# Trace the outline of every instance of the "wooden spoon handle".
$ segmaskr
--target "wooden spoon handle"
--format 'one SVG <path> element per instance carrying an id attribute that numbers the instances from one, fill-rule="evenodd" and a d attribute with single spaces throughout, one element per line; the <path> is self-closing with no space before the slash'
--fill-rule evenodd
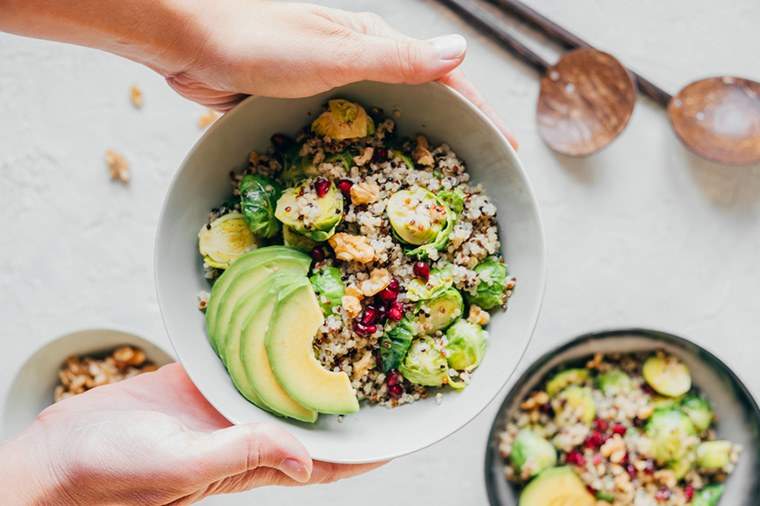
<path id="1" fill-rule="evenodd" d="M 508 50 L 542 74 L 544 74 L 551 65 L 542 57 L 533 51 L 513 36 L 502 26 L 496 22 L 484 11 L 476 6 L 469 0 L 439 0 L 442 4 L 446 5 L 451 9 L 470 22 L 485 31 L 497 40 L 501 46 Z"/>
<path id="2" fill-rule="evenodd" d="M 591 47 L 587 42 L 518 0 L 487 0 L 492 4 L 539 30 L 555 41 L 568 48 Z M 672 98 L 670 94 L 637 73 L 629 69 L 636 81 L 639 90 L 660 105 L 666 107 Z"/>

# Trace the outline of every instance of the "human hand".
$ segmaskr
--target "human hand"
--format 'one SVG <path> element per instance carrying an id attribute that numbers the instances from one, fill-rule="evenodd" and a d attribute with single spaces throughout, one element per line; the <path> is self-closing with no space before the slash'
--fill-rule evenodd
<path id="1" fill-rule="evenodd" d="M 341 465 L 312 461 L 304 447 L 283 429 L 268 424 L 231 425 L 201 395 L 179 364 L 170 364 L 153 373 L 147 373 L 119 383 L 100 387 L 47 408 L 27 431 L 0 448 L 0 491 L 17 491 L 19 504 L 110 504 L 131 505 L 191 503 L 209 495 L 242 491 L 266 485 L 297 485 L 330 482 L 372 470 L 380 464 Z"/>

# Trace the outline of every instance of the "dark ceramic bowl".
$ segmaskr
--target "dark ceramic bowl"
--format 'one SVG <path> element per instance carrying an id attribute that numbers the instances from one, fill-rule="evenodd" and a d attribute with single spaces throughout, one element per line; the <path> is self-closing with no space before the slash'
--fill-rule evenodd
<path id="1" fill-rule="evenodd" d="M 485 461 L 485 480 L 490 504 L 494 506 L 517 506 L 519 490 L 503 477 L 504 463 L 498 452 L 498 434 L 502 429 L 508 416 L 516 409 L 523 398 L 544 379 L 547 373 L 561 364 L 574 361 L 598 352 L 609 353 L 637 352 L 663 349 L 679 357 L 690 369 L 694 383 L 709 399 L 718 415 L 717 430 L 719 437 L 739 444 L 744 448 L 737 466 L 728 480 L 725 493 L 720 504 L 727 506 L 747 506 L 760 504 L 760 436 L 760 409 L 747 388 L 728 366 L 712 353 L 692 342 L 680 337 L 663 332 L 643 329 L 623 329 L 586 334 L 550 351 L 539 358 L 525 371 L 512 388 L 502 404 L 489 432 Z"/>

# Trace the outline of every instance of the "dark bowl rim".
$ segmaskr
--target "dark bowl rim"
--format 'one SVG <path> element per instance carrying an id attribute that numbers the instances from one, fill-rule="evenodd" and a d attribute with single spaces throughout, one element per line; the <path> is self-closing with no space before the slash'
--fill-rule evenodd
<path id="1" fill-rule="evenodd" d="M 493 443 L 496 433 L 500 428 L 501 416 L 513 403 L 518 392 L 536 372 L 557 354 L 594 340 L 603 339 L 614 339 L 624 336 L 637 335 L 663 341 L 669 344 L 684 348 L 693 348 L 718 366 L 718 370 L 732 381 L 754 413 L 755 417 L 760 421 L 760 408 L 752 393 L 734 371 L 720 358 L 714 353 L 703 346 L 689 339 L 665 331 L 643 328 L 633 327 L 626 328 L 602 330 L 585 333 L 564 342 L 560 345 L 550 349 L 533 361 L 510 387 L 509 391 L 497 410 L 488 432 L 484 462 L 484 469 L 485 483 L 488 501 L 491 506 L 502 506 L 498 499 L 491 467 L 494 457 L 495 448 Z"/>

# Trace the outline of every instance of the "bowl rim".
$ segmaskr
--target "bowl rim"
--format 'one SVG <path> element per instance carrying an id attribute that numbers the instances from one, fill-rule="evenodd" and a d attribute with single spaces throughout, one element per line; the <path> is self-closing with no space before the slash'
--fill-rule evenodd
<path id="1" fill-rule="evenodd" d="M 718 367 L 735 385 L 740 393 L 744 395 L 756 418 L 760 421 L 760 407 L 751 391 L 735 371 L 731 368 L 709 347 L 667 331 L 641 327 L 627 327 L 605 329 L 588 332 L 572 338 L 555 347 L 551 348 L 542 354 L 529 365 L 511 387 L 509 392 L 500 405 L 491 424 L 486 441 L 486 448 L 483 465 L 485 484 L 489 505 L 494 506 L 503 506 L 496 492 L 496 486 L 491 468 L 493 461 L 496 456 L 493 442 L 496 435 L 501 429 L 502 416 L 515 402 L 519 390 L 548 362 L 556 355 L 588 342 L 601 339 L 608 340 L 627 336 L 636 335 L 662 341 L 680 348 L 693 347 Z"/>
<path id="2" fill-rule="evenodd" d="M 403 452 L 393 452 L 368 458 L 352 458 L 332 459 L 315 456 L 321 460 L 342 464 L 355 464 L 370 463 L 393 459 L 415 453 L 431 446 L 455 434 L 474 420 L 497 398 L 510 383 L 519 368 L 533 339 L 544 303 L 547 273 L 545 230 L 535 190 L 527 172 L 513 147 L 498 127 L 485 113 L 462 94 L 453 88 L 437 81 L 413 85 L 401 84 L 405 86 L 434 87 L 442 90 L 454 100 L 461 102 L 489 128 L 498 133 L 499 142 L 506 152 L 525 186 L 525 190 L 532 205 L 537 227 L 536 245 L 538 250 L 537 261 L 536 304 L 530 319 L 531 323 L 527 333 L 527 340 L 519 355 L 515 368 L 506 376 L 502 384 L 460 425 L 448 433 Z M 182 160 L 174 173 L 168 186 L 162 203 L 155 235 L 153 255 L 154 287 L 164 329 L 178 362 L 183 363 L 182 356 L 170 333 L 159 287 L 159 243 L 162 237 L 169 205 L 169 198 L 191 159 L 202 145 L 219 128 L 242 110 L 246 105 L 259 100 L 270 100 L 274 97 L 257 96 L 253 95 L 246 98 L 212 124 L 195 143 Z M 188 373 L 191 381 L 208 402 L 226 419 L 234 424 L 239 424 L 238 420 L 228 418 L 213 397 L 207 396 L 202 385 L 198 385 Z M 326 93 L 339 94 L 343 88 L 372 81 L 361 81 L 330 89 Z M 374 83 L 394 87 L 395 83 Z M 296 98 L 284 100 L 300 100 Z"/>

